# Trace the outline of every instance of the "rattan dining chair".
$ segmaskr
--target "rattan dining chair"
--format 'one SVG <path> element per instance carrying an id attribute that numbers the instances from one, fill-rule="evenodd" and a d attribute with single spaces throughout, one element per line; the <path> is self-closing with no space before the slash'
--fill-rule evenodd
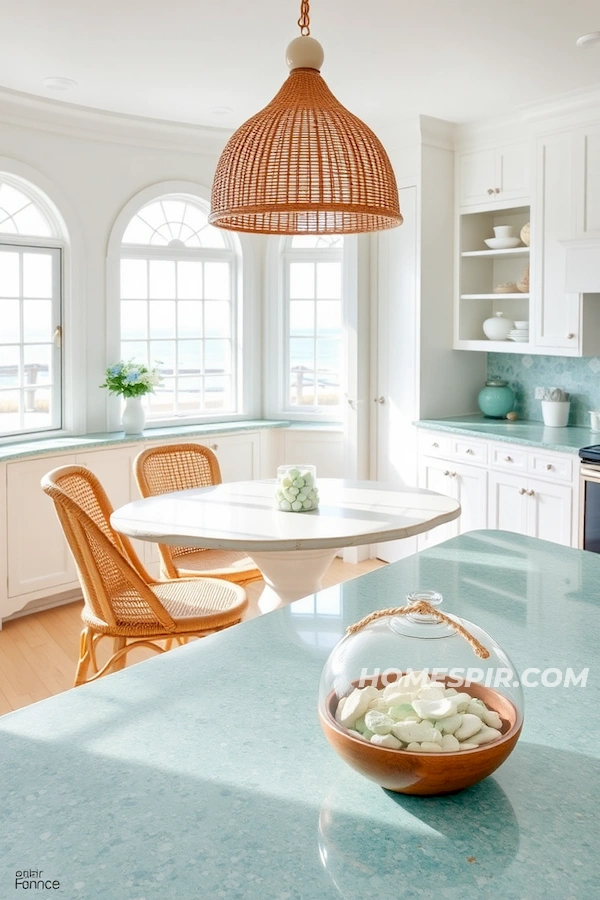
<path id="1" fill-rule="evenodd" d="M 140 493 L 144 498 L 170 492 L 219 484 L 222 480 L 218 459 L 211 449 L 200 444 L 183 443 L 150 448 L 142 451 L 133 462 L 135 476 Z M 222 578 L 241 585 L 262 578 L 261 573 L 252 560 L 242 551 L 205 549 L 159 545 L 162 574 L 169 578 L 197 576 Z"/>
<path id="2" fill-rule="evenodd" d="M 107 673 L 124 667 L 127 653 L 135 647 L 144 646 L 161 653 L 170 648 L 174 640 L 181 645 L 192 637 L 200 637 L 239 622 L 248 602 L 243 588 L 222 579 L 196 578 L 157 582 L 149 576 L 127 538 L 114 531 L 110 524 L 111 504 L 97 477 L 87 468 L 80 466 L 64 466 L 53 470 L 42 478 L 42 488 L 52 499 L 76 565 L 84 597 L 82 616 L 84 626 L 81 636 L 75 686 L 91 681 Z M 103 666 L 98 666 L 95 647 L 104 636 L 113 638 L 113 653 Z M 167 641 L 163 647 L 155 641 Z M 92 674 L 87 676 L 91 664 Z"/>

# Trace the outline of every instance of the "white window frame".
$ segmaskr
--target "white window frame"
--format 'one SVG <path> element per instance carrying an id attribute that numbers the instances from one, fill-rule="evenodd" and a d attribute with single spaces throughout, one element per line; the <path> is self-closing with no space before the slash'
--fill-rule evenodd
<path id="1" fill-rule="evenodd" d="M 260 386 L 257 377 L 260 355 L 260 334 L 258 309 L 257 270 L 253 256 L 254 248 L 252 238 L 223 231 L 225 242 L 230 249 L 206 248 L 202 251 L 204 260 L 232 258 L 232 294 L 233 338 L 232 351 L 237 357 L 234 370 L 236 380 L 231 392 L 237 395 L 237 412 L 215 411 L 204 414 L 163 418 L 148 418 L 147 427 L 176 426 L 236 421 L 256 417 L 260 415 Z M 199 259 L 198 254 L 184 249 L 128 245 L 122 246 L 122 239 L 129 222 L 144 206 L 163 197 L 176 196 L 198 202 L 206 208 L 211 193 L 206 187 L 192 182 L 170 181 L 153 185 L 134 196 L 121 210 L 112 229 L 107 252 L 107 366 L 120 359 L 120 261 L 122 256 L 133 258 L 132 251 L 139 252 L 139 258 L 164 258 L 166 249 L 170 258 Z M 107 427 L 110 432 L 120 430 L 121 402 L 119 397 L 107 397 Z"/>
<path id="2" fill-rule="evenodd" d="M 62 431 L 63 419 L 63 387 L 62 330 L 62 247 L 50 238 L 31 239 L 14 235 L 15 240 L 7 240 L 9 235 L 0 235 L 0 247 L 20 254 L 29 253 L 50 254 L 53 260 L 52 269 L 52 305 L 52 320 L 51 327 L 53 335 L 52 344 L 52 362 L 53 382 L 51 393 L 54 420 L 50 425 L 39 428 L 25 428 L 12 432 L 0 434 L 0 440 L 30 439 L 37 435 L 44 437 Z M 22 369 L 24 350 L 33 343 L 24 341 L 21 333 L 21 340 L 19 346 L 20 368 Z M 19 384 L 14 390 L 28 391 L 26 384 Z M 22 295 L 22 285 L 20 285 L 20 300 L 24 299 Z M 22 272 L 22 261 L 19 266 Z"/>
<path id="3" fill-rule="evenodd" d="M 346 402 L 350 396 L 349 386 L 354 380 L 357 316 L 357 240 L 355 235 L 344 235 L 343 249 L 291 248 L 291 238 L 272 238 L 267 254 L 269 275 L 265 337 L 266 348 L 264 371 L 264 401 L 267 417 L 302 422 L 319 422 L 342 426 L 347 422 Z M 342 259 L 342 338 L 340 360 L 340 405 L 336 407 L 307 407 L 301 411 L 289 403 L 289 286 L 288 282 L 289 262 L 294 261 L 316 262 Z"/>
<path id="4" fill-rule="evenodd" d="M 22 432 L 1 436 L 0 445 L 9 445 L 56 436 L 85 433 L 86 419 L 86 383 L 82 373 L 86 371 L 85 314 L 85 287 L 82 262 L 82 238 L 77 218 L 67 198 L 45 174 L 26 164 L 9 157 L 0 156 L 0 177 L 30 197 L 50 222 L 53 233 L 51 237 L 32 237 L 9 234 L 0 235 L 3 243 L 25 247 L 61 250 L 62 336 L 62 389 L 61 393 L 62 427 L 31 432 Z"/>

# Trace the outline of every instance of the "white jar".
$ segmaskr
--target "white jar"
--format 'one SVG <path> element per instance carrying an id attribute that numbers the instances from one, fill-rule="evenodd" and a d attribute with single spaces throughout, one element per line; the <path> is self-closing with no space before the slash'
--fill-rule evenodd
<path id="1" fill-rule="evenodd" d="M 502 312 L 496 312 L 494 316 L 485 320 L 482 327 L 485 335 L 489 340 L 500 341 L 507 340 L 509 332 L 514 328 L 514 322 L 508 319 L 505 319 Z"/>
<path id="2" fill-rule="evenodd" d="M 570 408 L 570 401 L 541 401 L 543 420 L 545 426 L 554 427 L 564 427 L 568 425 L 569 412 Z"/>
<path id="3" fill-rule="evenodd" d="M 312 465 L 282 465 L 277 468 L 277 483 L 274 498 L 276 507 L 282 511 L 291 512 L 308 512 L 318 508 L 319 497 L 316 482 L 316 467 Z"/>

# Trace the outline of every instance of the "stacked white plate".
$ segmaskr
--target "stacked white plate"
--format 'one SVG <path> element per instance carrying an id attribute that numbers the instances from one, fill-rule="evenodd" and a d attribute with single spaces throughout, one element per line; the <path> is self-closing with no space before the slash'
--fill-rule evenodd
<path id="1" fill-rule="evenodd" d="M 508 339 L 518 342 L 529 342 L 529 329 L 517 329 L 515 328 L 508 333 Z"/>

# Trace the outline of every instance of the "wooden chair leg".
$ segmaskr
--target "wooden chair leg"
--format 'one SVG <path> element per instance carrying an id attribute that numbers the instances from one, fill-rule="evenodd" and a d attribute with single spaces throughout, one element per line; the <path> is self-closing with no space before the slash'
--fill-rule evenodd
<path id="1" fill-rule="evenodd" d="M 126 646 L 127 640 L 124 636 L 118 636 L 113 639 L 113 654 L 115 654 Z M 126 664 L 126 654 L 122 654 L 114 663 L 111 667 L 114 671 L 122 670 Z"/>
<path id="2" fill-rule="evenodd" d="M 74 686 L 78 686 L 84 683 L 87 679 L 87 674 L 90 662 L 92 659 L 92 634 L 86 626 L 81 632 L 80 637 L 79 658 L 76 671 Z"/>

